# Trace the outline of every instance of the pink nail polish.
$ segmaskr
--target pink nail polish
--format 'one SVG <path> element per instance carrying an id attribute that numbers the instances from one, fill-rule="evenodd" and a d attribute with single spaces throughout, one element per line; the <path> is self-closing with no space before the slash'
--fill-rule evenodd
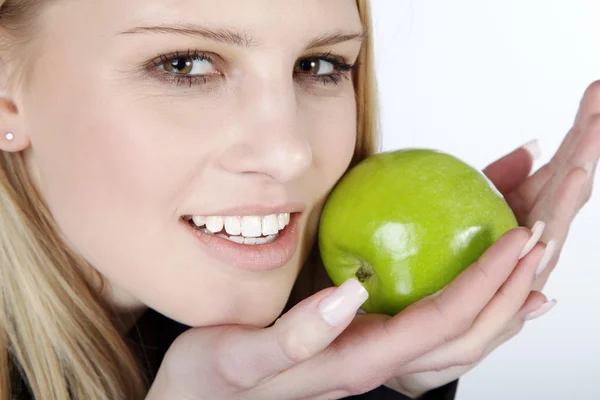
<path id="1" fill-rule="evenodd" d="M 548 301 L 537 310 L 528 314 L 525 318 L 526 321 L 535 319 L 547 313 L 548 312 L 556 305 L 557 301 L 554 299 L 550 301 Z"/>
<path id="2" fill-rule="evenodd" d="M 349 279 L 340 286 L 330 295 L 321 301 L 319 305 L 319 311 L 322 317 L 328 325 L 333 326 L 339 325 L 350 317 L 356 315 L 358 308 L 368 299 L 368 291 L 355 279 Z"/>
<path id="3" fill-rule="evenodd" d="M 539 277 L 548 265 L 554 254 L 556 243 L 553 239 L 547 243 L 545 251 L 539 264 L 536 271 L 536 277 Z"/>
<path id="4" fill-rule="evenodd" d="M 529 252 L 533 249 L 540 239 L 544 231 L 546 224 L 542 221 L 537 221 L 531 229 L 532 235 L 520 253 L 519 260 L 526 256 Z"/>
<path id="5" fill-rule="evenodd" d="M 535 139 L 523 145 L 522 148 L 523 148 L 530 153 L 533 160 L 534 161 L 535 161 L 541 157 L 541 150 L 538 139 Z"/>

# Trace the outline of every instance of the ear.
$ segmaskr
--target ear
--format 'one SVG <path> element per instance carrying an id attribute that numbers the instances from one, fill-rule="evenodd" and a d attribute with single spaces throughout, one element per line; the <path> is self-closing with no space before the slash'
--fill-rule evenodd
<path id="1" fill-rule="evenodd" d="M 23 116 L 19 114 L 19 111 L 13 101 L 7 98 L 0 97 L 0 151 L 15 152 L 24 150 L 29 146 L 30 142 L 24 125 Z"/>

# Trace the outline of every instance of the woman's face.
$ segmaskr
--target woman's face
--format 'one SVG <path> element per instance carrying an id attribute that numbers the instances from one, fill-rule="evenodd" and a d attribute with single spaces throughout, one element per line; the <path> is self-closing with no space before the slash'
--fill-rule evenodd
<path id="1" fill-rule="evenodd" d="M 356 130 L 355 94 L 346 65 L 355 63 L 360 49 L 362 28 L 355 0 L 127 0 L 53 2 L 42 14 L 35 60 L 28 88 L 19 98 L 30 146 L 27 150 L 28 166 L 68 243 L 91 263 L 111 284 L 110 300 L 123 310 L 147 305 L 185 324 L 196 326 L 227 323 L 269 324 L 280 312 L 316 234 L 318 217 L 324 198 L 349 165 L 354 149 Z M 290 223 L 279 233 L 288 213 L 292 213 Z M 205 232 L 221 230 L 230 239 Z M 198 228 L 192 226 L 188 216 L 197 216 Z"/>

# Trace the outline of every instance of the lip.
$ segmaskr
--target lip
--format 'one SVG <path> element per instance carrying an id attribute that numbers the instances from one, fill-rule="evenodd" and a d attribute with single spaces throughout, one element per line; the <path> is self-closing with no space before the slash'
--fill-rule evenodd
<path id="1" fill-rule="evenodd" d="M 302 213 L 298 212 L 291 213 L 289 224 L 280 232 L 279 237 L 274 241 L 270 243 L 254 245 L 249 245 L 239 244 L 226 239 L 208 234 L 194 228 L 186 220 L 181 220 L 190 233 L 194 235 L 202 249 L 210 256 L 223 262 L 240 269 L 251 271 L 266 271 L 281 268 L 291 260 L 297 250 L 299 239 L 299 223 Z M 230 215 L 239 215 L 239 209 Z M 250 212 L 255 212 L 261 210 L 254 209 Z"/>
<path id="2" fill-rule="evenodd" d="M 210 212 L 203 214 L 197 214 L 189 213 L 185 215 L 217 216 L 260 216 L 281 213 L 302 213 L 305 207 L 303 203 L 288 203 L 270 207 L 262 205 L 255 205 L 241 206 Z"/>

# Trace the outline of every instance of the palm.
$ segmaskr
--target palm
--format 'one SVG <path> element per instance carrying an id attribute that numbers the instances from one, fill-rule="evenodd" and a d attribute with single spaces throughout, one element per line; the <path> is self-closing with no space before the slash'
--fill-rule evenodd
<path id="1" fill-rule="evenodd" d="M 552 239 L 556 244 L 554 256 L 550 266 L 539 280 L 542 285 L 536 285 L 535 289 L 539 290 L 556 264 L 565 241 L 572 221 L 591 195 L 593 179 L 588 179 L 584 166 L 594 169 L 600 155 L 600 132 L 593 128 L 595 119 L 586 118 L 580 114 L 573 129 L 569 133 L 550 162 L 529 177 L 523 177 L 523 172 L 529 173 L 530 168 L 522 168 L 532 164 L 526 160 L 521 162 L 521 182 L 514 180 L 512 184 L 500 189 L 516 216 L 520 225 L 530 227 L 537 221 L 544 221 L 547 227 L 541 240 L 547 243 Z M 509 159 L 528 158 L 521 149 L 521 154 L 512 154 L 489 166 L 485 171 L 489 178 L 495 183 L 502 180 L 500 175 L 502 170 L 507 171 Z"/>
<path id="2" fill-rule="evenodd" d="M 520 225 L 531 228 L 536 221 L 543 221 L 547 225 L 541 240 L 546 243 L 552 240 L 555 244 L 554 256 L 542 275 L 533 283 L 532 290 L 537 291 L 542 289 L 558 260 L 573 219 L 591 196 L 593 183 L 593 172 L 600 156 L 600 83 L 596 82 L 589 87 L 581 103 L 579 112 L 573 127 L 564 139 L 556 153 L 548 163 L 530 176 L 532 165 L 531 155 L 525 149 L 519 149 L 488 166 L 483 171 L 503 195 L 515 214 Z M 458 378 L 478 364 L 458 366 L 437 371 L 428 371 L 392 378 L 385 385 L 403 392 L 407 389 L 426 390 L 441 386 Z M 504 334 L 491 343 L 484 353 L 482 360 L 497 347 L 511 338 L 520 330 L 508 325 Z M 522 320 L 515 321 L 513 325 L 522 326 Z M 585 168 L 590 169 L 592 175 L 589 179 Z"/>

